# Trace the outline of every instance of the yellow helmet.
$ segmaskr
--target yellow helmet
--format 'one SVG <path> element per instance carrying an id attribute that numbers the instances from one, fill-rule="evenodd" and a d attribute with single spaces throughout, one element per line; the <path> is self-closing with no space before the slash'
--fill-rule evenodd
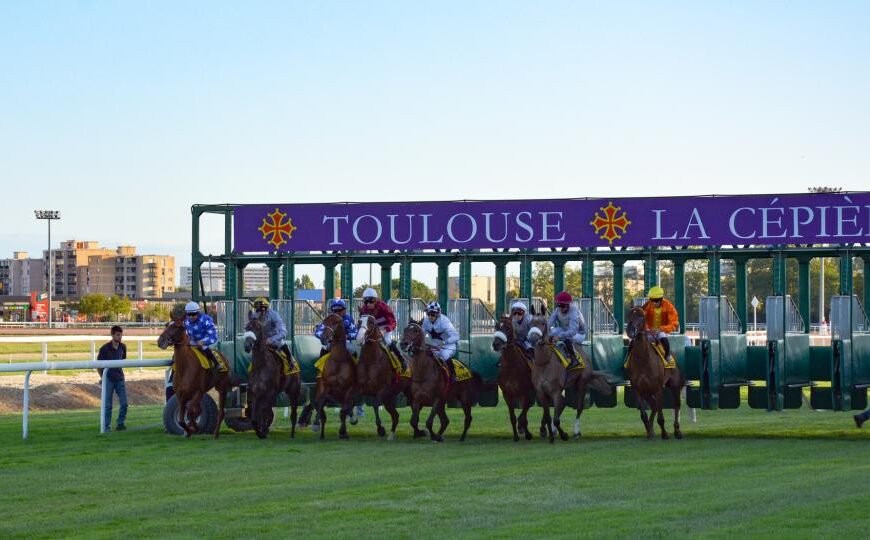
<path id="1" fill-rule="evenodd" d="M 260 307 L 264 307 L 268 308 L 270 303 L 268 298 L 264 297 L 257 297 L 253 302 L 253 306 L 256 308 Z"/>
<path id="2" fill-rule="evenodd" d="M 648 295 L 649 299 L 654 300 L 662 299 L 664 295 L 664 291 L 662 287 L 658 286 L 654 286 L 649 290 Z"/>

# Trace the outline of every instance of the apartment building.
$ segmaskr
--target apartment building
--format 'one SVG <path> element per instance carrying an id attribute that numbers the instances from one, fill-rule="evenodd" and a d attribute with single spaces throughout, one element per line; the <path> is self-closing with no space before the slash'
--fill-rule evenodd
<path id="1" fill-rule="evenodd" d="M 7 296 L 27 296 L 31 290 L 37 291 L 42 290 L 44 285 L 43 272 L 44 264 L 42 260 L 30 259 L 27 252 L 14 252 L 12 259 L 0 259 L 0 295 Z"/>

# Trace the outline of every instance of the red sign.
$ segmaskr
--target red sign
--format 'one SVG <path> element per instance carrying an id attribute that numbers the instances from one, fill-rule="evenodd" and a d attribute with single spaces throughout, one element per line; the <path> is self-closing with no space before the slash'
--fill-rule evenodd
<path id="1" fill-rule="evenodd" d="M 31 314 L 30 317 L 31 321 L 40 322 L 45 322 L 48 318 L 49 304 L 47 299 L 39 299 L 47 297 L 44 293 L 39 295 L 35 292 L 30 292 L 30 310 Z"/>

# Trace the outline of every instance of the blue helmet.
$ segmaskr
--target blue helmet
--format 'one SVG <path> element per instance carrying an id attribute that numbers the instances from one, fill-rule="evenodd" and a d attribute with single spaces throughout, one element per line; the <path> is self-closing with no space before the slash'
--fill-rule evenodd
<path id="1" fill-rule="evenodd" d="M 346 302 L 342 299 L 335 299 L 330 306 L 330 312 L 336 312 L 347 308 Z"/>
<path id="2" fill-rule="evenodd" d="M 428 303 L 426 307 L 426 313 L 428 314 L 433 313 L 437 314 L 441 314 L 441 308 L 440 304 L 436 301 L 431 301 L 433 302 Z"/>

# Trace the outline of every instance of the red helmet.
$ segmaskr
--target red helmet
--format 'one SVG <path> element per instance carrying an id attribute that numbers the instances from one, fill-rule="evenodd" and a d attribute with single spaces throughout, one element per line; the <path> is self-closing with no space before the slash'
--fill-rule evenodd
<path id="1" fill-rule="evenodd" d="M 555 300 L 556 304 L 569 304 L 572 300 L 572 296 L 566 291 L 562 291 L 556 295 Z"/>

